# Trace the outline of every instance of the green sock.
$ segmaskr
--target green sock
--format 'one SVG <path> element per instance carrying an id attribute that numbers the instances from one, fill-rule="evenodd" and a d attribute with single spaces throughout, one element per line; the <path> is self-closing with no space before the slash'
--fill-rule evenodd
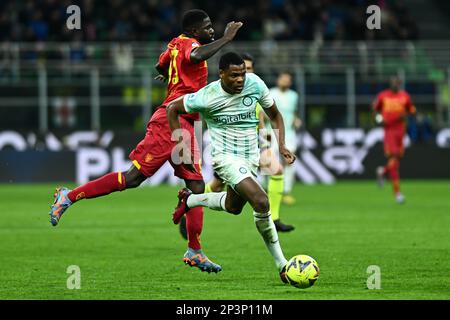
<path id="1" fill-rule="evenodd" d="M 278 220 L 279 218 L 279 214 L 280 208 L 283 192 L 283 175 L 278 175 L 274 176 L 270 176 L 269 178 L 268 187 L 268 195 L 270 206 L 272 218 L 274 220 Z"/>

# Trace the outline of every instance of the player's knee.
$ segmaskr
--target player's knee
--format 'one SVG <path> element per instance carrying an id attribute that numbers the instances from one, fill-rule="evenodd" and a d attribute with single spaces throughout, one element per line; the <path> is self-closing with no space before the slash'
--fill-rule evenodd
<path id="1" fill-rule="evenodd" d="M 234 215 L 238 215 L 241 214 L 243 208 L 241 207 L 234 206 L 230 205 L 226 205 L 226 210 L 229 214 L 230 213 Z"/>
<path id="2" fill-rule="evenodd" d="M 238 202 L 238 203 L 233 202 L 232 198 L 227 196 L 225 199 L 225 211 L 234 215 L 238 215 L 241 214 L 244 205 L 243 204 Z"/>
<path id="3" fill-rule="evenodd" d="M 270 209 L 269 201 L 267 195 L 263 194 L 261 195 L 256 196 L 256 197 L 253 201 L 252 206 L 254 210 L 254 211 L 264 213 L 269 211 Z"/>

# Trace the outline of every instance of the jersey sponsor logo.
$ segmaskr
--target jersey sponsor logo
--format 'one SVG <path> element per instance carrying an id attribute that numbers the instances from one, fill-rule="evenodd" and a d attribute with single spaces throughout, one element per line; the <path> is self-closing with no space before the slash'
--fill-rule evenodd
<path id="1" fill-rule="evenodd" d="M 244 120 L 250 119 L 255 120 L 256 116 L 256 110 L 248 112 L 247 112 L 236 115 L 222 116 L 216 117 L 212 120 L 216 123 L 228 124 L 240 122 Z"/>

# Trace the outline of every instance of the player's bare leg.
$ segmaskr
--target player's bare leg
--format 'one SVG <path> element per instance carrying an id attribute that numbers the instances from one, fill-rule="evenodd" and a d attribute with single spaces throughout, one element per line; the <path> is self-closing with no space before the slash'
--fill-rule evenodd
<path id="1" fill-rule="evenodd" d="M 259 184 L 252 178 L 246 178 L 239 183 L 235 187 L 237 194 L 244 200 L 248 201 L 253 209 L 254 221 L 258 231 L 261 235 L 267 248 L 272 256 L 279 272 L 281 280 L 286 283 L 284 272 L 287 261 L 283 254 L 278 238 L 276 228 L 271 216 L 269 200 L 267 195 Z M 235 192 L 230 187 L 230 193 Z"/>
<path id="2" fill-rule="evenodd" d="M 271 211 L 272 218 L 278 232 L 287 232 L 291 231 L 295 229 L 293 225 L 287 225 L 282 222 L 280 218 L 280 208 L 283 196 L 283 184 L 284 180 L 283 171 L 283 167 L 279 161 L 276 153 L 274 153 L 272 149 L 266 148 L 261 151 L 260 158 L 260 169 L 262 174 L 269 176 L 268 183 L 267 191 L 269 199 Z"/>
<path id="3" fill-rule="evenodd" d="M 186 221 L 186 217 L 185 215 L 181 217 L 179 225 L 179 230 L 181 235 L 183 239 L 188 240 L 187 228 Z"/>
<path id="4" fill-rule="evenodd" d="M 384 187 L 385 181 L 385 177 L 386 171 L 385 167 L 379 166 L 378 168 L 377 166 L 376 173 L 377 183 L 380 188 Z"/>
<path id="5" fill-rule="evenodd" d="M 80 186 L 73 190 L 63 187 L 57 188 L 54 197 L 54 202 L 51 207 L 50 216 L 50 221 L 53 226 L 57 225 L 65 211 L 73 204 L 79 200 L 100 197 L 114 192 L 136 187 L 140 185 L 146 178 L 133 164 L 127 172 L 116 172 L 107 174 L 97 179 Z"/>
<path id="6" fill-rule="evenodd" d="M 214 174 L 213 178 L 205 187 L 205 193 L 212 192 L 222 192 L 225 188 L 226 186 L 223 180 L 215 173 Z"/>

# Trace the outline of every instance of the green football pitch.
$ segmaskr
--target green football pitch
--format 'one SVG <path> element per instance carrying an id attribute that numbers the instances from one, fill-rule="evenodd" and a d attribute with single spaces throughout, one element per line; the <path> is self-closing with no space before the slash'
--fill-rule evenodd
<path id="1" fill-rule="evenodd" d="M 407 201 L 402 205 L 395 204 L 389 185 L 380 190 L 373 181 L 360 182 L 343 182 L 330 186 L 311 186 L 297 185 L 294 192 L 298 201 L 293 207 L 282 206 L 282 221 L 296 225 L 295 232 L 279 235 L 286 258 L 299 254 L 306 254 L 316 258 L 322 272 L 314 287 L 302 290 L 281 283 L 273 262 L 253 223 L 252 211 L 248 206 L 240 216 L 234 216 L 221 212 L 205 210 L 202 244 L 206 254 L 214 261 L 222 265 L 223 271 L 218 274 L 208 274 L 184 265 L 182 259 L 187 245 L 171 221 L 171 212 L 176 203 L 177 188 L 168 186 L 140 188 L 95 199 L 81 201 L 68 210 L 57 227 L 50 226 L 48 214 L 54 191 L 54 185 L 0 185 L 0 299 L 299 299 L 450 299 L 450 181 L 406 181 L 401 184 Z M 81 289 L 67 289 L 68 267 L 73 265 L 80 267 Z M 378 266 L 380 270 L 381 288 L 369 290 L 366 283 L 371 275 L 369 266 Z"/>

